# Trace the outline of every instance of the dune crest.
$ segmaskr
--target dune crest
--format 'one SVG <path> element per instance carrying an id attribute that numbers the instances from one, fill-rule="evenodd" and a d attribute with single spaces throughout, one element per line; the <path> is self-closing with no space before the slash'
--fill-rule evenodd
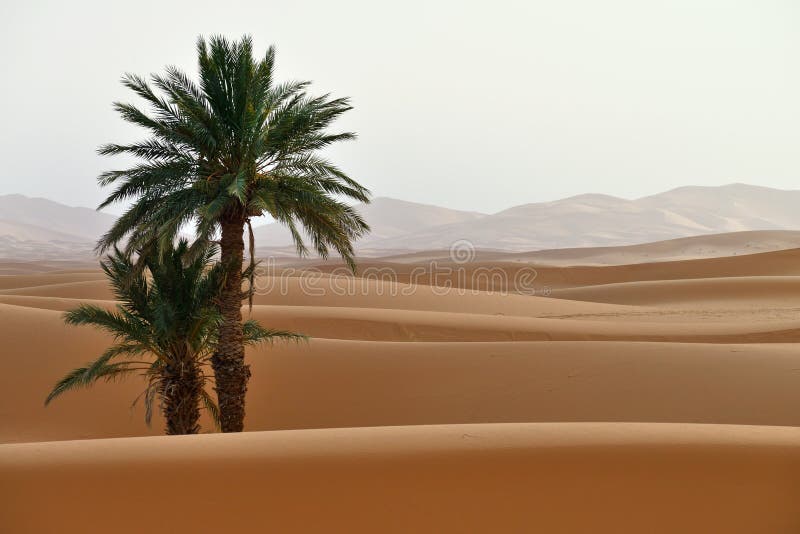
<path id="1" fill-rule="evenodd" d="M 338 429 L 63 442 L 0 446 L 0 466 L 5 482 L 0 488 L 4 511 L 1 522 L 22 532 L 63 532 L 64 525 L 77 525 L 81 532 L 101 532 L 112 523 L 116 532 L 236 531 L 329 532 L 519 532 L 537 530 L 552 532 L 594 532 L 607 527 L 615 532 L 713 532 L 740 533 L 761 532 L 790 533 L 800 528 L 796 507 L 800 469 L 800 430 L 796 428 L 702 425 L 576 423 L 500 425 L 457 425 Z M 119 507 L 130 506 L 129 494 L 143 495 L 147 502 L 171 502 L 119 521 Z M 87 502 L 103 502 L 107 505 L 93 508 L 91 525 L 82 519 Z M 187 514 L 174 514 L 174 508 L 193 510 Z M 213 509 L 214 513 L 198 512 L 197 506 Z M 222 495 L 212 488 L 226 488 Z"/>

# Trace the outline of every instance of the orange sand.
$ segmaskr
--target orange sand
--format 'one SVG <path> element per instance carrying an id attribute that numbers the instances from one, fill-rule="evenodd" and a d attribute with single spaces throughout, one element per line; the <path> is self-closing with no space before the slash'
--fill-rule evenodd
<path id="1" fill-rule="evenodd" d="M 366 280 L 341 293 L 341 276 L 285 277 L 285 288 L 256 296 L 252 315 L 268 326 L 293 329 L 313 336 L 311 343 L 257 348 L 248 353 L 253 368 L 246 434 L 140 438 L 161 433 L 160 419 L 149 430 L 130 403 L 144 386 L 133 380 L 68 394 L 45 409 L 42 402 L 52 384 L 68 370 L 97 356 L 109 338 L 90 329 L 63 326 L 60 313 L 83 301 L 112 306 L 112 297 L 99 270 L 60 271 L 26 262 L 27 274 L 0 274 L 0 353 L 4 366 L 0 384 L 7 400 L 0 408 L 0 532 L 261 532 L 800 532 L 800 385 L 800 249 L 750 255 L 627 265 L 544 267 L 503 260 L 463 264 L 466 274 L 487 266 L 512 276 L 521 269 L 537 268 L 536 284 L 550 288 L 549 296 L 501 293 L 507 282 L 465 283 L 448 291 L 434 285 L 455 282 L 423 261 L 373 261 L 370 265 L 395 268 L 398 282 Z M 428 274 L 407 286 L 415 266 Z M 0 272 L 14 272 L 20 264 L 8 264 Z"/>

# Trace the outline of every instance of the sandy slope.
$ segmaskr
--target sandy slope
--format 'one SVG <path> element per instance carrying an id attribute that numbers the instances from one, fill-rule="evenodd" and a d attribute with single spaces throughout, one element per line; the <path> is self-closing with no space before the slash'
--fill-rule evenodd
<path id="1" fill-rule="evenodd" d="M 34 290 L 42 290 L 48 286 L 78 283 L 89 281 L 104 281 L 104 274 L 98 269 L 88 272 L 65 272 L 49 273 L 23 274 L 0 276 L 0 289 L 5 290 L 22 290 L 25 295 L 25 289 Z"/>
<path id="2" fill-rule="evenodd" d="M 382 260 L 366 260 L 359 263 L 359 276 L 399 284 L 429 285 L 470 290 L 520 293 L 526 295 L 546 295 L 551 290 L 613 283 L 731 277 L 800 276 L 800 249 L 783 250 L 738 256 L 602 266 L 580 265 L 563 267 L 532 264 L 516 261 L 477 261 L 460 264 L 449 260 L 435 260 L 412 263 L 391 262 Z M 272 266 L 266 263 L 264 268 L 270 275 L 284 278 L 301 275 L 314 280 L 327 273 L 342 278 L 348 270 L 339 263 L 333 261 L 323 264 L 305 263 L 294 266 Z"/>
<path id="3" fill-rule="evenodd" d="M 476 260 L 484 262 L 526 262 L 541 265 L 562 266 L 585 265 L 619 265 L 731 256 L 789 249 L 800 247 L 800 231 L 786 230 L 758 230 L 700 235 L 669 240 L 624 246 L 562 248 L 524 252 L 511 252 L 480 249 L 475 251 Z M 401 263 L 415 263 L 433 261 L 447 261 L 450 257 L 450 250 L 445 249 L 402 253 L 391 256 L 381 254 L 383 260 Z"/>
<path id="4" fill-rule="evenodd" d="M 459 425 L 313 430 L 202 436 L 0 445 L 1 501 L 0 529 L 16 532 L 186 532 L 592 532 L 673 533 L 677 532 L 790 533 L 800 530 L 797 501 L 800 496 L 800 430 L 795 428 L 689 425 L 559 423 L 555 424 Z"/>
<path id="5" fill-rule="evenodd" d="M 311 343 L 258 348 L 248 352 L 254 373 L 248 397 L 248 430 L 267 431 L 237 436 L 208 435 L 184 438 L 133 438 L 160 433 L 161 421 L 146 429 L 140 408 L 128 408 L 143 386 L 135 380 L 68 394 L 46 409 L 41 404 L 50 386 L 68 370 L 98 355 L 109 339 L 90 329 L 63 326 L 61 313 L 86 300 L 112 307 L 112 296 L 99 271 L 60 271 L 32 264 L 25 274 L 0 276 L 1 389 L 11 402 L 0 403 L 0 444 L 0 466 L 0 532 L 38 532 L 101 531 L 76 519 L 87 502 L 100 501 L 99 513 L 117 519 L 121 493 L 143 507 L 164 495 L 180 495 L 177 508 L 191 511 L 175 520 L 167 506 L 113 525 L 120 532 L 158 531 L 218 531 L 220 515 L 197 510 L 223 510 L 233 530 L 324 531 L 369 532 L 531 532 L 795 532 L 800 530 L 800 430 L 800 353 L 795 344 L 800 336 L 800 249 L 741 256 L 613 266 L 539 267 L 519 262 L 450 264 L 376 262 L 361 267 L 394 268 L 395 278 L 350 279 L 336 275 L 334 264 L 315 271 L 278 271 L 260 279 L 252 315 L 269 326 L 294 329 L 313 336 Z M 549 297 L 503 292 L 518 273 L 532 268 Z M 207 488 L 222 488 L 237 495 L 220 503 Z M 489 267 L 507 278 L 470 278 Z M 49 514 L 32 512 L 46 502 Z"/>
<path id="6" fill-rule="evenodd" d="M 403 343 L 324 340 L 318 339 L 307 345 L 277 347 L 251 354 L 254 375 L 249 396 L 248 430 L 421 424 L 558 421 L 636 421 L 800 425 L 800 388 L 796 388 L 800 358 L 792 345 L 776 344 L 705 345 L 660 343 L 592 342 L 491 342 Z M 104 340 L 77 332 L 53 341 L 65 346 L 78 346 L 83 350 L 47 352 L 47 340 L 31 342 L 32 357 L 13 361 L 0 384 L 16 402 L 3 408 L 0 441 L 13 442 L 143 435 L 160 432 L 160 422 L 150 431 L 144 426 L 141 409 L 131 412 L 129 406 L 143 386 L 132 380 L 121 384 L 99 384 L 94 391 L 67 395 L 46 409 L 42 405 L 44 394 L 62 372 L 98 354 Z M 38 325 L 43 338 L 51 339 L 52 329 L 44 321 Z"/>
<path id="7" fill-rule="evenodd" d="M 745 306 L 773 304 L 790 306 L 800 301 L 800 276 L 781 276 L 761 277 L 749 276 L 745 277 L 713 278 L 676 280 L 640 281 L 598 285 L 552 290 L 551 296 L 565 299 L 631 305 L 644 305 L 649 306 L 672 305 L 695 302 L 718 303 L 722 305 Z"/>

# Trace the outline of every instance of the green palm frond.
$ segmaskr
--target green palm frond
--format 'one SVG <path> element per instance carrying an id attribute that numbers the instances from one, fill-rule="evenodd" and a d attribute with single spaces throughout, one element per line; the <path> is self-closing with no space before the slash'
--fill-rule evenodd
<path id="1" fill-rule="evenodd" d="M 150 424 L 156 399 L 162 396 L 166 371 L 173 366 L 193 365 L 202 370 L 207 366 L 218 339 L 220 316 L 216 301 L 226 276 L 225 266 L 214 262 L 218 248 L 213 245 L 193 251 L 186 240 L 180 240 L 177 245 L 160 255 L 150 254 L 142 256 L 143 269 L 137 269 L 135 260 L 118 249 L 100 263 L 119 302 L 113 311 L 84 303 L 64 314 L 65 323 L 72 325 L 96 327 L 114 336 L 114 343 L 95 360 L 73 370 L 57 382 L 45 400 L 46 405 L 65 392 L 89 387 L 100 380 L 110 381 L 138 374 L 147 381 L 147 387 L 133 403 L 143 399 L 146 423 Z M 264 342 L 305 340 L 304 336 L 284 331 L 266 329 L 251 319 L 243 324 L 245 342 L 251 344 Z M 199 401 L 215 422 L 219 422 L 219 409 L 204 389 Z M 211 380 L 203 371 L 203 381 Z"/>
<path id="2" fill-rule="evenodd" d="M 249 345 L 261 343 L 273 343 L 276 341 L 285 341 L 298 342 L 307 341 L 309 338 L 305 335 L 282 330 L 268 329 L 263 327 L 257 322 L 253 320 L 248 320 L 243 323 L 244 342 Z"/>
<path id="3" fill-rule="evenodd" d="M 319 153 L 331 145 L 356 138 L 352 132 L 329 131 L 338 118 L 351 109 L 349 99 L 308 95 L 308 81 L 275 82 L 275 51 L 272 46 L 260 60 L 254 57 L 252 40 L 249 36 L 236 41 L 217 36 L 197 40 L 198 78 L 196 82 L 174 66 L 148 80 L 128 73 L 122 83 L 147 104 L 144 108 L 120 102 L 114 106 L 124 120 L 147 130 L 152 137 L 133 143 L 103 145 L 98 151 L 104 155 L 128 154 L 141 162 L 128 169 L 105 172 L 99 179 L 101 184 L 117 186 L 101 206 L 132 200 L 132 205 L 98 243 L 100 253 L 125 239 L 127 254 L 155 243 L 169 248 L 183 224 L 195 224 L 202 240 L 211 240 L 223 219 L 234 217 L 244 225 L 250 217 L 266 215 L 289 227 L 300 255 L 308 252 L 303 235 L 308 236 L 313 250 L 324 257 L 335 251 L 353 266 L 353 241 L 369 231 L 369 226 L 340 199 L 369 202 L 370 192 Z"/>
<path id="4" fill-rule="evenodd" d="M 205 389 L 203 389 L 201 395 L 202 402 L 205 409 L 211 418 L 214 425 L 217 430 L 221 429 L 220 428 L 220 414 L 218 405 L 208 393 Z"/>
<path id="5" fill-rule="evenodd" d="M 152 348 L 149 328 L 147 324 L 147 318 L 130 312 L 121 306 L 118 306 L 116 311 L 111 311 L 92 305 L 82 304 L 77 308 L 64 313 L 64 319 L 67 324 L 78 326 L 85 325 L 94 326 L 111 334 L 116 339 L 123 339 L 130 343 Z"/>
<path id="6" fill-rule="evenodd" d="M 133 362 L 123 362 L 100 364 L 96 361 L 90 363 L 83 367 L 76 368 L 59 380 L 48 395 L 45 401 L 45 406 L 57 397 L 66 392 L 71 390 L 89 387 L 101 379 L 110 380 L 143 370 L 141 367 L 133 367 Z"/>

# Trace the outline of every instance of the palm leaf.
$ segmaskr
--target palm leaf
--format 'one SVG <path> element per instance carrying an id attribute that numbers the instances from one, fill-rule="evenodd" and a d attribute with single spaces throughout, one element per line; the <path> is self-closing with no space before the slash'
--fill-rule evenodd
<path id="1" fill-rule="evenodd" d="M 204 407 L 207 412 L 211 418 L 217 430 L 221 429 L 220 428 L 220 416 L 219 407 L 213 399 L 208 393 L 204 388 L 201 393 L 201 399 Z"/>
<path id="2" fill-rule="evenodd" d="M 306 341 L 310 338 L 304 335 L 283 330 L 269 329 L 263 327 L 257 322 L 253 320 L 248 320 L 243 323 L 243 327 L 244 339 L 246 344 L 256 344 L 265 342 L 271 344 L 277 341 L 286 341 L 297 342 Z"/>
<path id="3" fill-rule="evenodd" d="M 98 380 L 102 379 L 109 380 L 135 372 L 139 371 L 142 369 L 130 367 L 131 362 L 121 362 L 110 364 L 104 364 L 98 365 L 97 362 L 91 362 L 85 366 L 74 369 L 58 381 L 46 398 L 45 405 L 47 405 L 53 400 L 64 393 L 71 390 L 89 387 Z"/>

